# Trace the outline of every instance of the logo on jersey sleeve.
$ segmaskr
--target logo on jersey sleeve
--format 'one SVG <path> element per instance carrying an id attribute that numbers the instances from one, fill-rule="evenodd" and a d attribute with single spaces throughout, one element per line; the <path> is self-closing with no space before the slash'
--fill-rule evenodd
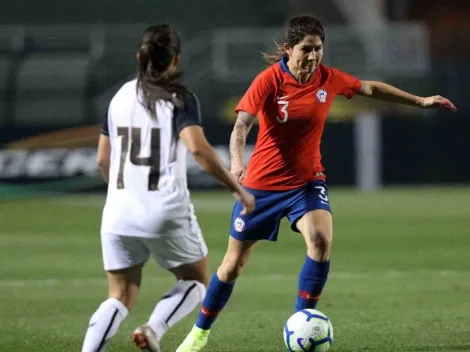
<path id="1" fill-rule="evenodd" d="M 239 217 L 237 217 L 234 222 L 234 227 L 235 231 L 240 232 L 242 232 L 245 228 L 245 223 L 243 219 Z"/>
<path id="2" fill-rule="evenodd" d="M 325 103 L 327 99 L 328 94 L 327 94 L 326 90 L 322 89 L 320 89 L 319 91 L 318 89 L 317 96 L 316 94 L 317 100 L 321 103 Z"/>

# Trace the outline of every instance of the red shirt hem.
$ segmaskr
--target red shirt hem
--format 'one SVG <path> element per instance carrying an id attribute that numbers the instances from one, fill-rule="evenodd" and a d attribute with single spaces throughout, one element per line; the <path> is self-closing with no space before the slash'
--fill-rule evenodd
<path id="1" fill-rule="evenodd" d="M 305 186 L 308 183 L 312 181 L 321 181 L 325 182 L 326 180 L 326 176 L 319 176 L 321 177 L 316 177 L 301 184 L 295 185 L 273 185 L 267 186 L 262 184 L 249 182 L 250 181 L 244 181 L 243 180 L 242 185 L 246 187 L 258 190 L 267 191 L 286 191 L 291 190 Z"/>

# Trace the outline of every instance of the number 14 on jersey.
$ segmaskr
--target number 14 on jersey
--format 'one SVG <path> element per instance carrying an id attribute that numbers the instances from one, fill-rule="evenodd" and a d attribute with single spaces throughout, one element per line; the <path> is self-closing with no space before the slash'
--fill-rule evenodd
<path id="1" fill-rule="evenodd" d="M 125 185 L 124 180 L 124 169 L 129 152 L 130 150 L 129 161 L 136 166 L 145 166 L 150 167 L 148 178 L 148 191 L 157 191 L 160 174 L 160 129 L 156 128 L 151 128 L 151 136 L 150 157 L 143 157 L 139 156 L 141 152 L 141 128 L 118 127 L 117 131 L 121 142 L 121 155 L 119 164 L 117 184 L 117 189 L 124 189 Z M 129 144 L 129 134 L 131 138 Z"/>

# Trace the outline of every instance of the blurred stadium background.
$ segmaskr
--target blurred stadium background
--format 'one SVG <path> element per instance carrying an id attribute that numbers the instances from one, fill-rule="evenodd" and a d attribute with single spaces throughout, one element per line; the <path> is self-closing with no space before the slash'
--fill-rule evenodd
<path id="1" fill-rule="evenodd" d="M 470 230 L 470 83 L 470 3 L 453 0 L 298 0 L 275 1 L 253 0 L 150 1 L 100 0 L 21 0 L 0 3 L 0 225 L 0 351 L 50 351 L 79 350 L 88 319 L 105 294 L 98 233 L 105 188 L 95 162 L 97 138 L 109 101 L 121 84 L 133 77 L 136 68 L 135 55 L 145 26 L 161 22 L 173 23 L 182 36 L 184 81 L 197 93 L 202 103 L 205 131 L 228 165 L 228 141 L 235 116 L 232 109 L 257 73 L 265 67 L 260 52 L 272 48 L 274 39 L 281 40 L 281 27 L 293 14 L 308 13 L 320 18 L 326 27 L 325 62 L 364 79 L 384 80 L 419 95 L 439 94 L 450 98 L 460 110 L 455 114 L 441 111 L 425 111 L 386 104 L 376 104 L 362 98 L 336 100 L 329 117 L 322 148 L 335 216 L 335 239 L 333 271 L 320 308 L 332 318 L 337 338 L 334 351 L 469 351 Z M 236 294 L 220 321 L 208 351 L 282 351 L 282 322 L 291 313 L 297 272 L 305 252 L 300 238 L 291 234 L 284 224 L 279 245 L 262 244 Z M 190 158 L 188 175 L 198 215 L 210 249 L 213 269 L 224 253 L 232 201 Z M 141 303 L 109 349 L 116 352 L 130 349 L 128 334 L 147 316 L 156 298 L 168 288 L 171 277 L 150 265 Z M 189 318 L 168 335 L 166 345 L 173 349 L 192 323 Z M 248 137 L 251 147 L 256 139 L 256 128 Z M 252 149 L 247 147 L 246 161 Z"/>

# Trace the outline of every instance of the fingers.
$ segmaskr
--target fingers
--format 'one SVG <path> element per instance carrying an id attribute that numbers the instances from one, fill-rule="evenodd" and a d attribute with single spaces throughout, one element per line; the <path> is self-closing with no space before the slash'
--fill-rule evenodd
<path id="1" fill-rule="evenodd" d="M 240 174 L 241 173 L 237 172 L 230 171 L 231 174 L 237 179 L 239 179 L 240 175 Z"/>
<path id="2" fill-rule="evenodd" d="M 433 106 L 436 107 L 445 108 L 450 110 L 454 112 L 458 110 L 457 109 L 456 107 L 450 100 L 439 95 L 433 97 L 434 99 L 434 101 Z"/>
<path id="3" fill-rule="evenodd" d="M 457 109 L 455 105 L 447 99 L 443 98 L 439 98 L 441 99 L 436 100 L 437 106 L 439 107 L 448 109 L 454 112 L 458 110 Z"/>
<path id="4" fill-rule="evenodd" d="M 241 182 L 242 184 L 243 179 L 244 181 L 245 176 L 245 172 L 243 172 L 239 175 L 238 179 L 240 184 Z"/>
<path id="5" fill-rule="evenodd" d="M 234 171 L 233 168 L 230 172 L 240 184 L 241 184 L 245 177 L 245 172 L 243 171 Z"/>
<path id="6" fill-rule="evenodd" d="M 255 203 L 252 201 L 244 201 L 246 202 L 242 202 L 243 208 L 241 212 L 240 211 L 240 215 L 246 215 L 252 213 L 255 209 Z"/>
<path id="7" fill-rule="evenodd" d="M 458 110 L 457 109 L 456 107 L 450 100 L 443 98 L 444 102 L 443 100 L 444 106 L 448 109 L 449 109 L 454 112 Z"/>

